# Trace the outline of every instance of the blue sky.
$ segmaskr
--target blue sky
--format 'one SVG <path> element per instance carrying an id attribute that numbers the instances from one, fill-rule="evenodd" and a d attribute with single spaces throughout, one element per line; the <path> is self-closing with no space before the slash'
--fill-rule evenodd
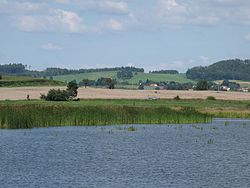
<path id="1" fill-rule="evenodd" d="M 142 67 L 146 70 L 175 69 L 184 72 L 191 67 L 201 65 L 207 65 L 223 59 L 240 58 L 244 59 L 249 58 L 250 46 L 250 1 L 244 0 L 0 0 L 0 63 L 20 63 L 31 65 L 32 69 L 42 70 L 48 67 L 57 67 L 77 69 L 82 68 L 88 68 L 122 66 L 131 66 Z"/>

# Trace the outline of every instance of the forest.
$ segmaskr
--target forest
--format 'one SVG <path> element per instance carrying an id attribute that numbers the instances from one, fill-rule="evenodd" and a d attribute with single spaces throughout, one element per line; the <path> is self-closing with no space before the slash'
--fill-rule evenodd
<path id="1" fill-rule="evenodd" d="M 210 80 L 208 81 L 217 80 L 238 80 L 249 81 L 250 79 L 250 60 L 247 60 L 233 59 L 231 60 L 226 60 L 220 61 L 209 66 L 198 66 L 187 70 L 186 75 L 188 79 L 197 80 Z"/>

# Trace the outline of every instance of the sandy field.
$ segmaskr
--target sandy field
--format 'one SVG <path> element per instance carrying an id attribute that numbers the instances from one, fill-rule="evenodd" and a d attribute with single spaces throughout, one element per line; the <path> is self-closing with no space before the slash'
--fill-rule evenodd
<path id="1" fill-rule="evenodd" d="M 175 91 L 167 90 L 157 91 L 157 94 L 153 91 L 147 90 L 126 90 L 116 89 L 112 90 L 106 89 L 84 88 L 79 88 L 78 93 L 78 98 L 89 99 L 145 99 L 152 98 L 171 99 L 178 95 L 182 99 L 205 99 L 209 96 L 213 96 L 217 99 L 232 100 L 250 100 L 250 92 L 222 92 L 217 93 L 216 91 Z M 31 99 L 39 99 L 40 93 L 47 94 L 48 90 L 55 87 L 18 87 L 16 88 L 0 88 L 0 100 L 21 100 L 26 99 L 28 93 Z M 63 87 L 56 87 L 59 88 L 64 89 Z"/>

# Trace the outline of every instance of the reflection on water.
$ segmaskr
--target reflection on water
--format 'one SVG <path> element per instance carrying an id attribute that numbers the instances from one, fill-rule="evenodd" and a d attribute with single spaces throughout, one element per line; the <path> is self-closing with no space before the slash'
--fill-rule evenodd
<path id="1" fill-rule="evenodd" d="M 90 127 L 72 127 L 46 128 L 27 130 L 0 130 L 0 187 L 134 187 L 138 188 L 145 187 L 250 187 L 250 122 L 245 120 L 216 119 L 212 124 L 187 125 L 134 125 L 136 131 L 129 131 L 128 126 Z"/>

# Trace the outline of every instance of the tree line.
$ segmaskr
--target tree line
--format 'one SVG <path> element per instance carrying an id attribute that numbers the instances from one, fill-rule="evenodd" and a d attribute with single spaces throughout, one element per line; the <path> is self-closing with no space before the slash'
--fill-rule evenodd
<path id="1" fill-rule="evenodd" d="M 180 73 L 176 70 L 160 70 L 158 71 L 151 71 L 151 73 L 156 74 L 178 74 Z"/>
<path id="2" fill-rule="evenodd" d="M 13 63 L 15 64 L 8 64 L 0 65 L 0 74 L 11 75 L 17 75 L 39 77 L 48 77 L 60 75 L 75 74 L 85 73 L 96 72 L 115 71 L 121 71 L 138 72 L 144 72 L 144 69 L 142 68 L 130 67 L 122 67 L 106 68 L 86 69 L 80 69 L 76 70 L 63 68 L 46 68 L 45 70 L 41 71 L 28 70 L 27 65 L 19 64 L 21 63 L 17 64 Z"/>

